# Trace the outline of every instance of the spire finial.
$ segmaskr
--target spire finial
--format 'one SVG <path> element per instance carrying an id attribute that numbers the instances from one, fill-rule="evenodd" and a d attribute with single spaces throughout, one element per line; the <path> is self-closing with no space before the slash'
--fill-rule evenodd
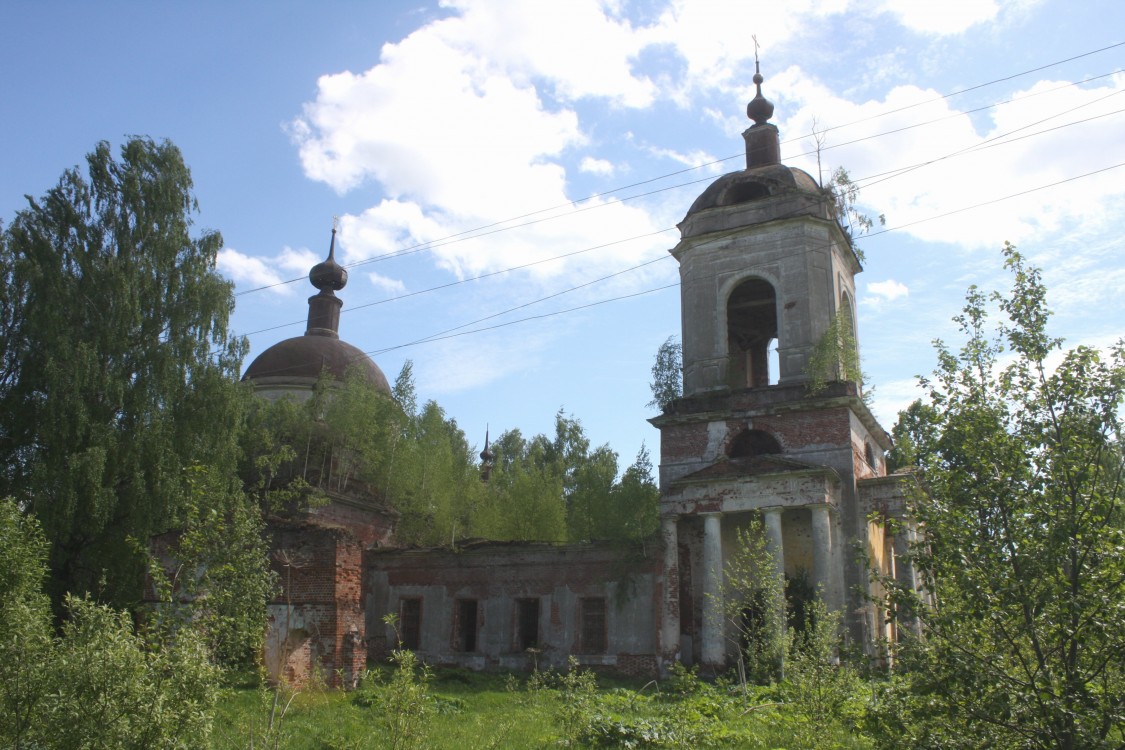
<path id="1" fill-rule="evenodd" d="M 773 114 L 774 108 L 773 104 L 763 96 L 761 88 L 764 78 L 760 72 L 759 45 L 756 35 L 752 35 L 755 51 L 755 73 L 752 80 L 756 86 L 756 95 L 747 106 L 747 116 L 755 122 L 755 127 L 765 124 Z"/>
<path id="2" fill-rule="evenodd" d="M 481 464 L 481 478 L 482 482 L 488 482 L 494 463 L 495 455 L 489 448 L 489 429 L 486 422 L 486 435 L 484 448 L 480 454 Z"/>
<path id="3" fill-rule="evenodd" d="M 334 292 L 340 290 L 346 286 L 348 275 L 346 269 L 339 265 L 334 258 L 334 252 L 338 221 L 338 217 L 334 216 L 331 237 L 330 246 L 326 260 L 316 265 L 310 270 L 309 279 L 313 286 L 328 296 L 334 296 Z"/>
<path id="4" fill-rule="evenodd" d="M 752 79 L 756 87 L 756 94 L 746 107 L 747 116 L 755 123 L 742 133 L 746 143 L 747 169 L 780 164 L 780 144 L 778 131 L 776 126 L 768 122 L 774 111 L 774 105 L 763 96 L 761 84 L 765 80 L 760 71 L 759 44 L 756 35 L 752 35 L 755 59 L 755 72 Z"/>

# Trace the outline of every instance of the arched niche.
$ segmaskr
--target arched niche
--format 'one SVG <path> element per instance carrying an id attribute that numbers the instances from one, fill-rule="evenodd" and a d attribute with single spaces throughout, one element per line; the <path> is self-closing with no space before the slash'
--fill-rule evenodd
<path id="1" fill-rule="evenodd" d="M 782 453 L 781 445 L 773 435 L 761 430 L 743 429 L 731 442 L 728 448 L 727 454 L 729 458 L 736 459 L 752 458 L 756 456 L 767 455 L 778 455 Z"/>
<path id="2" fill-rule="evenodd" d="M 770 343 L 778 337 L 777 297 L 773 285 L 764 279 L 753 277 L 744 280 L 733 289 L 727 299 L 726 312 L 730 383 L 732 388 L 753 388 L 767 386 L 771 383 L 769 367 L 769 355 Z"/>
<path id="3" fill-rule="evenodd" d="M 844 328 L 842 332 L 850 341 L 851 345 L 855 347 L 858 355 L 858 343 L 856 331 L 856 323 L 853 305 L 850 297 L 847 291 L 843 291 L 841 295 L 840 310 L 840 315 Z"/>

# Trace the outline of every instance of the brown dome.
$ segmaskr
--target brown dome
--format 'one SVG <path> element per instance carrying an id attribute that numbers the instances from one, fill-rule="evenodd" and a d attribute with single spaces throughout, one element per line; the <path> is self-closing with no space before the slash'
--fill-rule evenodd
<path id="1" fill-rule="evenodd" d="M 387 394 L 391 392 L 387 379 L 378 366 L 360 349 L 337 338 L 317 335 L 305 335 L 285 340 L 271 346 L 254 359 L 243 375 L 243 381 L 251 381 L 258 385 L 312 385 L 325 370 L 333 379 L 343 381 L 350 368 L 358 369 L 371 386 Z"/>
<path id="2" fill-rule="evenodd" d="M 806 192 L 820 197 L 821 191 L 815 180 L 803 170 L 776 164 L 729 173 L 720 177 L 703 191 L 688 210 L 685 219 L 701 211 L 711 208 L 741 204 L 789 192 Z"/>
<path id="3" fill-rule="evenodd" d="M 343 381 L 350 370 L 358 370 L 373 388 L 389 395 L 391 391 L 385 376 L 378 366 L 361 350 L 339 339 L 338 332 L 340 309 L 343 302 L 333 294 L 347 284 L 347 271 L 335 261 L 334 252 L 336 231 L 334 227 L 327 259 L 312 268 L 309 281 L 320 291 L 308 299 L 309 308 L 308 325 L 305 335 L 284 340 L 266 349 L 247 368 L 242 379 L 261 387 L 271 386 L 309 388 L 326 372 L 336 381 Z"/>

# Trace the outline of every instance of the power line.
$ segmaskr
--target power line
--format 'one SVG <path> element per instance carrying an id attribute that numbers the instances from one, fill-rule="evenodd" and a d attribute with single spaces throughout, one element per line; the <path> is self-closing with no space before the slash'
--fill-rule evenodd
<path id="1" fill-rule="evenodd" d="M 967 206 L 926 218 L 884 229 L 863 236 L 868 237 L 874 237 L 891 232 L 897 232 L 905 228 L 944 218 L 958 214 L 962 214 L 975 208 L 997 204 L 1002 201 L 1008 200 L 1050 188 L 1055 188 L 1063 184 L 1112 170 L 1116 170 L 1125 166 L 1125 161 L 1096 170 L 1047 184 L 1043 184 L 1036 188 L 1030 188 L 1016 192 L 1002 198 L 995 198 L 991 200 L 985 200 L 971 206 Z"/>
<path id="2" fill-rule="evenodd" d="M 411 342 L 364 353 L 368 356 L 372 356 L 422 343 L 444 340 L 458 336 L 482 332 L 519 323 L 538 320 L 630 298 L 671 288 L 680 285 L 676 283 L 640 292 L 614 297 L 569 309 L 520 319 L 493 326 L 456 333 L 452 333 L 456 328 Z M 864 235 L 870 237 L 902 230 L 908 227 L 972 210 L 1061 185 L 1125 166 L 1125 162 L 1121 163 L 994 199 L 980 202 L 941 214 Z M 521 306 L 521 308 L 559 295 L 555 294 Z M 464 325 L 473 325 L 477 321 Z"/>
<path id="3" fill-rule="evenodd" d="M 366 356 L 373 356 L 414 345 L 418 343 L 430 343 L 466 335 L 489 331 L 525 322 L 544 319 L 587 309 L 618 301 L 639 297 L 679 286 L 679 281 L 664 286 L 593 302 L 571 308 L 528 317 L 471 330 L 428 338 L 415 342 L 390 347 L 365 353 Z"/>
<path id="4" fill-rule="evenodd" d="M 955 112 L 923 122 L 908 125 L 843 142 L 822 147 L 821 152 L 827 151 L 863 142 L 906 131 L 939 123 L 949 119 L 953 119 L 1018 102 L 1023 102 L 1029 99 L 1079 85 L 1086 82 L 1110 76 L 1123 72 L 1119 69 L 1112 72 L 1090 77 L 1079 82 L 1069 83 L 1050 89 L 1033 93 L 1028 95 L 992 103 L 984 106 L 962 112 Z M 783 143 L 794 143 L 816 135 L 816 133 L 783 141 Z M 817 150 L 813 149 L 796 155 L 797 158 L 816 154 Z M 866 119 L 874 119 L 882 115 L 877 115 Z M 867 121 L 861 120 L 855 123 Z"/>
<path id="5" fill-rule="evenodd" d="M 941 161 L 998 146 L 1017 142 L 1027 138 L 1120 113 L 1125 110 L 1119 110 L 1094 116 L 1009 140 L 1000 140 L 1024 129 L 1035 126 L 1075 109 L 1069 109 L 1038 121 L 995 136 L 981 143 L 927 161 L 852 180 L 855 184 L 867 187 Z M 570 252 L 516 266 L 498 270 L 404 294 L 350 307 L 342 312 L 350 312 L 412 297 L 546 263 L 674 230 L 674 226 L 664 229 Z M 304 318 L 249 332 L 243 335 L 249 336 L 304 323 Z M 1118 91 L 1080 106 L 1089 106 L 1124 92 Z M 697 184 L 701 180 L 680 184 L 665 190 Z"/>
<path id="6" fill-rule="evenodd" d="M 661 234 L 670 231 L 675 231 L 674 226 L 652 232 L 581 249 L 543 259 L 458 280 L 397 296 L 349 307 L 341 311 L 343 313 L 375 306 L 408 298 L 499 275 L 547 263 L 616 245 Z M 304 323 L 305 319 L 301 319 L 250 332 L 242 335 L 249 336 L 257 334 Z"/>
<path id="7" fill-rule="evenodd" d="M 1047 64 L 952 92 L 864 118 L 825 129 L 824 132 L 847 127 L 883 117 L 927 104 L 947 99 L 996 84 L 1012 80 L 1016 78 L 1100 53 L 1125 45 L 1125 42 L 1120 42 Z"/>
<path id="8" fill-rule="evenodd" d="M 865 182 L 862 187 L 869 187 L 941 161 L 998 146 L 1017 142 L 1026 138 L 1044 134 L 1059 129 L 1120 113 L 1122 110 L 1106 113 L 1020 137 L 1008 140 L 1003 140 L 1014 134 L 1043 123 L 1079 108 L 1099 103 L 1113 96 L 1125 93 L 1125 89 L 1121 89 L 1103 97 L 1017 128 L 948 154 L 895 172 L 879 179 Z"/>
<path id="9" fill-rule="evenodd" d="M 417 340 L 403 346 L 429 342 L 466 327 L 502 316 L 581 289 L 642 268 L 673 257 L 667 254 L 663 254 L 655 258 L 636 265 L 549 295 L 461 325 Z"/>
<path id="10" fill-rule="evenodd" d="M 465 331 L 459 329 L 552 298 L 597 282 L 593 281 L 519 306 L 421 339 L 389 347 L 363 352 L 362 356 L 370 357 L 407 347 L 490 331 L 517 324 L 554 317 L 614 302 L 638 297 L 679 286 L 679 282 L 639 292 L 617 296 L 574 307 Z M 900 231 L 908 227 L 950 216 L 1051 188 L 1125 166 L 1124 162 L 987 201 L 983 201 L 951 211 L 863 235 L 869 238 L 896 231 Z M 599 280 L 603 280 L 657 261 L 658 258 L 630 269 L 626 269 Z M 259 374 L 266 375 L 281 373 L 292 368 L 279 368 L 276 370 Z"/>
<path id="11" fill-rule="evenodd" d="M 570 217 L 573 213 L 561 214 L 510 227 L 497 228 L 508 223 L 544 213 L 578 205 L 613 193 L 656 182 L 741 157 L 740 153 L 637 182 L 593 194 L 583 198 L 530 212 L 452 234 L 439 239 L 415 244 L 397 251 L 347 264 L 347 268 L 411 254 L 432 248 L 526 226 L 555 218 Z M 847 123 L 830 127 L 818 132 L 823 133 L 844 128 L 983 88 L 1123 46 L 1123 42 L 1114 44 L 1013 74 Z M 956 115 L 949 115 L 922 123 L 827 147 L 824 151 L 907 129 L 933 123 Z M 589 210 L 693 184 L 698 180 L 674 186 L 615 200 L 582 209 Z M 237 292 L 236 297 L 304 280 L 302 276 Z M 1112 75 L 1108 73 L 1058 87 L 1052 91 Z M 973 112 L 1009 103 L 1012 99 L 969 111 Z M 800 141 L 815 134 L 807 134 L 787 140 L 783 143 Z M 1036 92 L 1020 99 L 1027 98 L 1050 92 Z"/>

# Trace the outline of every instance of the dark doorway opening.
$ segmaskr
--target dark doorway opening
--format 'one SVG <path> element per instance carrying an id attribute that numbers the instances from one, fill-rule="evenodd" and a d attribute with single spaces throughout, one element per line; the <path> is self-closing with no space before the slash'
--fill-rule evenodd
<path id="1" fill-rule="evenodd" d="M 477 600 L 464 599 L 459 601 L 458 620 L 458 649 L 463 652 L 475 652 L 477 648 Z"/>
<path id="2" fill-rule="evenodd" d="M 539 599 L 520 599 L 516 600 L 517 608 L 517 645 L 519 652 L 538 647 L 539 639 L 539 620 L 540 606 Z"/>

